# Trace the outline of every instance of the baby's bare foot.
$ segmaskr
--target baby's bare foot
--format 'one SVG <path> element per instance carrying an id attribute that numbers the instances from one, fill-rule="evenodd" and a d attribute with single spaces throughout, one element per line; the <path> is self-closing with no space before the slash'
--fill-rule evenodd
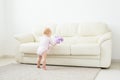
<path id="1" fill-rule="evenodd" d="M 37 68 L 40 68 L 40 66 L 37 66 Z"/>
<path id="2" fill-rule="evenodd" d="M 43 66 L 42 68 L 43 70 L 47 70 L 46 66 Z"/>

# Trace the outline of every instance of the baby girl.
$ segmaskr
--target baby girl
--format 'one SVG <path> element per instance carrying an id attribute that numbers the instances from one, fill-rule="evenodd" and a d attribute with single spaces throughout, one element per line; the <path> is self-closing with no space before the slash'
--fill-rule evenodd
<path id="1" fill-rule="evenodd" d="M 43 31 L 43 36 L 41 37 L 39 47 L 37 51 L 38 56 L 37 67 L 38 68 L 40 68 L 41 58 L 43 60 L 42 69 L 46 70 L 46 61 L 47 53 L 49 49 L 49 47 L 50 45 L 55 46 L 56 44 L 57 43 L 53 43 L 50 37 L 51 37 L 52 32 L 50 28 L 45 28 Z"/>

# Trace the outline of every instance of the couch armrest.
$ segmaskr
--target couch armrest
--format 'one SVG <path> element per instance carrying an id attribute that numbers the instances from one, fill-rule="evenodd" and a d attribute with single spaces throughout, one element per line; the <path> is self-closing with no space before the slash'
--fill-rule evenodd
<path id="1" fill-rule="evenodd" d="M 19 34 L 14 36 L 14 38 L 20 42 L 21 43 L 34 42 L 34 38 L 32 33 L 27 33 L 29 34 Z"/>
<path id="2" fill-rule="evenodd" d="M 101 53 L 100 58 L 101 56 L 100 62 L 100 66 L 106 68 L 110 67 L 111 63 L 112 49 L 112 40 L 107 40 L 103 42 L 100 47 L 101 49 Z"/>
<path id="3" fill-rule="evenodd" d="M 98 41 L 99 44 L 101 45 L 104 41 L 109 40 L 112 38 L 111 32 L 108 32 L 104 34 L 99 36 Z"/>

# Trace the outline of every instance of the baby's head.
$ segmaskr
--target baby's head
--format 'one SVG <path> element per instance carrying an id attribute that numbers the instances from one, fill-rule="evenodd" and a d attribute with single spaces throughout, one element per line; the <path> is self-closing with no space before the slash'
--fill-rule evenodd
<path id="1" fill-rule="evenodd" d="M 49 37 L 51 36 L 52 32 L 50 28 L 46 27 L 43 31 L 43 35 L 45 35 Z"/>

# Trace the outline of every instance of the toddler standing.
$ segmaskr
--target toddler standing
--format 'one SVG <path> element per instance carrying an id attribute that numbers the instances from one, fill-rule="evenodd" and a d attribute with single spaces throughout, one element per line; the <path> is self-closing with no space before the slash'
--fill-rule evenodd
<path id="1" fill-rule="evenodd" d="M 50 28 L 45 28 L 43 31 L 43 35 L 40 39 L 40 42 L 39 47 L 37 51 L 38 57 L 37 64 L 37 68 L 40 68 L 41 58 L 43 60 L 42 69 L 46 70 L 46 61 L 47 53 L 49 49 L 49 46 L 52 45 L 53 45 L 54 47 L 55 43 L 53 43 L 50 37 L 51 37 L 52 32 Z"/>

